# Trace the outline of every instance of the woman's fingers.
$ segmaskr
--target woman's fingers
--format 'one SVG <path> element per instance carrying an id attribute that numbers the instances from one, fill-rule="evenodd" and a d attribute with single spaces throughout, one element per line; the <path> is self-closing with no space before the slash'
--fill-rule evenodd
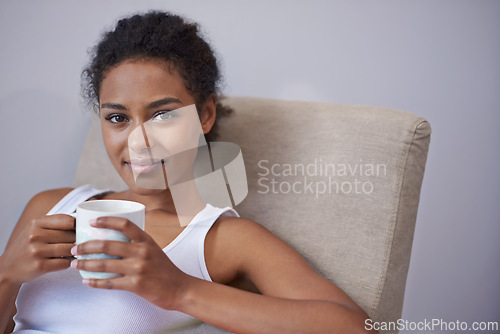
<path id="1" fill-rule="evenodd" d="M 44 262 L 44 266 L 43 271 L 48 272 L 56 271 L 61 270 L 67 269 L 70 265 L 70 261 L 69 259 L 61 258 L 54 258 L 48 260 Z"/>
<path id="2" fill-rule="evenodd" d="M 99 279 L 85 278 L 83 281 L 84 284 L 90 287 L 104 289 L 130 290 L 130 279 L 126 277 L 117 277 L 119 278 L 105 279 Z"/>
<path id="3" fill-rule="evenodd" d="M 127 264 L 123 262 L 126 260 L 118 259 L 98 259 L 94 260 L 73 260 L 71 263 L 71 267 L 75 269 L 88 271 L 93 272 L 103 272 L 110 273 L 123 274 Z"/>
<path id="4" fill-rule="evenodd" d="M 45 238 L 47 243 L 51 244 L 64 243 L 69 243 L 73 244 L 74 243 L 76 238 L 75 233 L 75 231 L 53 230 L 46 230 L 44 234 L 44 238 Z"/>
<path id="5" fill-rule="evenodd" d="M 39 217 L 32 220 L 32 224 L 36 224 L 40 227 L 44 229 L 59 230 L 70 230 L 75 231 L 75 218 L 69 215 L 63 214 L 54 214 L 56 215 L 51 215 Z"/>
<path id="6" fill-rule="evenodd" d="M 60 214 L 58 215 L 45 216 L 33 219 L 25 231 L 29 242 L 34 243 L 39 242 L 51 244 L 64 243 L 75 243 L 75 231 L 74 218 L 68 215 Z"/>
<path id="7" fill-rule="evenodd" d="M 133 246 L 129 243 L 120 241 L 102 240 L 92 240 L 76 245 L 72 250 L 72 255 L 82 255 L 98 253 L 105 253 L 112 256 L 116 256 L 124 258 L 134 254 Z"/>
<path id="8" fill-rule="evenodd" d="M 121 232 L 131 240 L 132 242 L 137 241 L 142 241 L 147 238 L 147 234 L 141 229 L 133 223 L 125 218 L 115 217 L 100 217 L 90 223 L 91 226 L 99 228 L 104 228 L 116 230 Z"/>
<path id="9" fill-rule="evenodd" d="M 54 258 L 61 258 L 71 256 L 71 250 L 74 245 L 71 243 L 60 243 L 58 244 L 46 244 L 32 245 L 30 250 L 32 254 L 39 258 L 51 259 Z"/>
<path id="10" fill-rule="evenodd" d="M 75 241 L 75 231 L 49 230 L 40 229 L 38 230 L 34 230 L 29 233 L 27 237 L 29 242 L 33 244 L 34 243 L 53 244 L 68 243 L 73 244 Z"/>

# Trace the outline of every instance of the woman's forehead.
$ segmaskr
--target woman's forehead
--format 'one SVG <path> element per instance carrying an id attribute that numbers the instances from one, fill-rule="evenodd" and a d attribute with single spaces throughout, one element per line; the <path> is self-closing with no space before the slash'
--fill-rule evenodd
<path id="1" fill-rule="evenodd" d="M 172 66 L 163 61 L 153 60 L 127 60 L 109 70 L 102 81 L 100 89 L 100 102 L 109 99 L 134 99 L 149 100 L 154 96 L 167 95 L 176 97 L 182 101 L 188 99 L 191 95 L 185 85 L 183 80 L 176 69 Z"/>

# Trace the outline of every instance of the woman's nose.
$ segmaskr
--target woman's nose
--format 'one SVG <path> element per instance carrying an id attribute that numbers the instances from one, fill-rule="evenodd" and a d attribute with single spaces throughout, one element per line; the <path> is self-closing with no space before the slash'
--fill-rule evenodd
<path id="1" fill-rule="evenodd" d="M 128 148 L 136 153 L 141 153 L 146 149 L 151 148 L 152 143 L 151 143 L 146 131 L 143 123 L 142 123 L 130 132 L 128 139 Z"/>

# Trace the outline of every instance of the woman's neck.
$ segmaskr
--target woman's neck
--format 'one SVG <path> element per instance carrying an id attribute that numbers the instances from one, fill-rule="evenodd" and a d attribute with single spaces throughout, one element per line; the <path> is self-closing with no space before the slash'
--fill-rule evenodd
<path id="1" fill-rule="evenodd" d="M 110 194 L 108 198 L 127 200 L 141 203 L 146 206 L 146 211 L 160 210 L 166 213 L 177 217 L 181 226 L 187 225 L 197 213 L 201 211 L 206 206 L 206 202 L 200 196 L 196 187 L 194 180 L 189 181 L 174 185 L 164 190 L 150 190 L 146 192 L 140 192 L 130 188 L 122 192 Z"/>

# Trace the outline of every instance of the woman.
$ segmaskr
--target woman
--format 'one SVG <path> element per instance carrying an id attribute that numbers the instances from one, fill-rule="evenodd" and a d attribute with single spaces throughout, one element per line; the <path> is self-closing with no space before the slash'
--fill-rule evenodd
<path id="1" fill-rule="evenodd" d="M 197 26 L 169 13 L 151 12 L 120 20 L 114 30 L 106 34 L 96 48 L 90 66 L 84 71 L 87 95 L 98 103 L 104 142 L 109 158 L 129 189 L 122 192 L 108 192 L 87 187 L 45 191 L 32 198 L 25 209 L 0 260 L 0 290 L 1 328 L 7 330 L 15 310 L 14 304 L 17 298 L 16 332 L 107 333 L 153 333 L 188 325 L 196 319 L 233 332 L 276 333 L 295 332 L 362 333 L 367 315 L 343 291 L 313 271 L 300 255 L 257 223 L 240 217 L 230 208 L 221 209 L 206 205 L 192 188 L 188 188 L 184 204 L 188 203 L 189 226 L 182 225 L 178 205 L 171 189 L 192 177 L 193 154 L 183 154 L 180 158 L 164 159 L 166 151 L 172 157 L 179 157 L 193 145 L 201 132 L 210 140 L 215 136 L 216 120 L 228 112 L 217 101 L 220 76 L 216 60 L 209 46 L 198 34 Z M 118 199 L 140 202 L 146 206 L 146 228 L 144 232 L 124 218 L 101 217 L 93 224 L 97 227 L 115 229 L 129 237 L 130 243 L 94 240 L 75 246 L 74 218 L 70 215 L 76 203 L 89 200 Z M 140 182 L 141 176 L 152 177 L 144 171 L 164 171 L 168 165 L 164 186 L 154 187 L 155 182 Z M 77 270 L 117 273 L 120 277 L 104 279 L 81 279 Z M 107 252 L 123 259 L 77 260 L 70 256 Z M 147 124 L 165 128 L 159 133 L 169 133 L 168 138 L 159 144 Z M 164 155 L 144 163 L 145 152 L 152 155 L 153 147 L 160 147 Z M 196 110 L 198 124 L 188 121 L 181 110 Z M 212 217 L 202 223 L 199 216 Z M 201 245 L 201 249 L 191 250 L 192 245 Z M 137 136 L 139 128 L 143 136 Z"/>

